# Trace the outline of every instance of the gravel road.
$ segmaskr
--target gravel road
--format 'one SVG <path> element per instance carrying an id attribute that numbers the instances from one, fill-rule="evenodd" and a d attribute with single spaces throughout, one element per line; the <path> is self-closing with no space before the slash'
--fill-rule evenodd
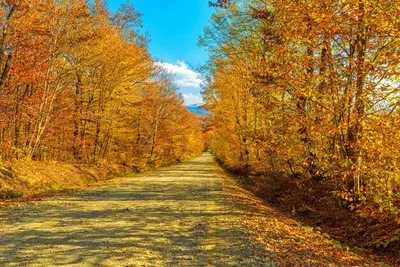
<path id="1" fill-rule="evenodd" d="M 29 203 L 0 211 L 0 266 L 274 266 L 273 262 L 267 257 L 268 253 L 265 247 L 250 237 L 240 223 L 240 212 L 235 209 L 228 191 L 224 189 L 223 181 L 219 176 L 211 154 L 204 154 L 203 156 L 188 162 L 170 167 L 142 176 L 128 176 L 114 180 L 112 184 L 91 190 Z"/>

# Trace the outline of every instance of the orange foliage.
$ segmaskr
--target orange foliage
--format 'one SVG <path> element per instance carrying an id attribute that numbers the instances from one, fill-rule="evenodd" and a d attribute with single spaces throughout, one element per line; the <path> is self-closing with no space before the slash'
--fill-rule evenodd
<path id="1" fill-rule="evenodd" d="M 188 113 L 170 78 L 159 70 L 147 51 L 146 40 L 135 28 L 141 25 L 140 14 L 135 11 L 132 5 L 126 4 L 114 15 L 109 13 L 102 1 L 96 1 L 92 7 L 86 1 L 78 0 L 44 1 L 34 0 L 30 1 L 1 1 L 0 13 L 0 157 L 4 160 L 27 157 L 39 160 L 53 159 L 67 161 L 97 162 L 103 160 L 124 164 L 139 166 L 150 163 L 157 165 L 185 159 L 200 154 L 203 148 L 203 143 L 200 122 Z"/>
<path id="2" fill-rule="evenodd" d="M 211 61 L 209 66 L 210 78 L 204 93 L 207 108 L 212 112 L 212 122 L 215 126 L 210 148 L 228 167 L 249 173 L 283 173 L 295 179 L 317 182 L 329 181 L 352 202 L 370 200 L 379 203 L 381 208 L 398 217 L 400 210 L 399 148 L 400 142 L 398 99 L 399 94 L 400 46 L 399 9 L 398 1 L 361 0 L 336 1 L 328 0 L 318 1 L 251 0 L 230 2 L 219 5 L 200 43 L 210 51 Z"/>

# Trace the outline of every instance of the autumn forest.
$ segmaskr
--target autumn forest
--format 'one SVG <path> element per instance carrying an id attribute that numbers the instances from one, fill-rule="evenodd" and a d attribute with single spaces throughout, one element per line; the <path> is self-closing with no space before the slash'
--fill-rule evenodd
<path id="1" fill-rule="evenodd" d="M 131 5 L 124 5 L 119 12 L 111 16 L 99 0 L 91 7 L 84 1 L 3 1 L 2 18 L 2 36 L 0 50 L 2 73 L 0 85 L 1 101 L 1 132 L 0 137 L 1 159 L 6 160 L 26 157 L 36 160 L 53 159 L 63 161 L 87 161 L 110 160 L 119 163 L 138 162 L 156 159 L 167 163 L 174 160 L 183 159 L 199 154 L 202 149 L 200 124 L 186 110 L 174 84 L 167 73 L 162 72 L 148 54 L 146 47 L 146 38 L 135 31 L 140 25 L 140 16 Z"/>
<path id="2" fill-rule="evenodd" d="M 152 39 L 143 31 L 142 14 L 135 7 L 135 1 L 128 1 L 116 11 L 110 11 L 105 0 L 5 0 L 0 2 L 0 201 L 11 202 L 15 199 L 57 192 L 108 181 L 109 177 L 130 173 L 144 173 L 188 161 L 194 165 L 187 169 L 200 172 L 186 177 L 206 177 L 207 160 L 193 163 L 192 159 L 211 153 L 219 166 L 213 164 L 242 187 L 292 219 L 326 234 L 328 239 L 344 250 L 355 247 L 355 254 L 380 255 L 385 263 L 399 264 L 400 231 L 400 5 L 398 0 L 230 0 L 204 1 L 213 12 L 197 44 L 208 53 L 209 61 L 199 68 L 202 80 L 203 113 L 195 114 L 189 111 L 173 75 L 151 56 L 148 46 Z M 275 251 L 277 266 L 291 266 L 295 262 Z M 188 190 L 197 184 L 192 181 L 178 190 Z M 315 260 L 316 266 L 327 266 L 324 262 Z M 77 179 L 66 178 L 76 171 Z M 251 263 L 247 266 L 276 266 Z M 342 262 L 334 262 L 332 266 L 344 266 Z M 170 262 L 161 266 L 176 266 Z"/>
<path id="3" fill-rule="evenodd" d="M 400 242 L 400 168 L 400 112 L 399 108 L 400 84 L 400 6 L 398 1 L 350 0 L 290 1 L 278 0 L 219 1 L 210 4 L 219 7 L 200 42 L 212 55 L 207 69 L 211 74 L 204 92 L 207 107 L 211 112 L 213 127 L 211 147 L 218 159 L 230 169 L 258 176 L 268 175 L 277 179 L 288 179 L 280 188 L 287 187 L 287 183 L 294 183 L 304 199 L 298 198 L 297 209 L 313 210 L 310 205 L 320 202 L 321 210 L 327 209 L 333 196 L 351 211 L 358 210 L 360 216 L 369 221 L 370 216 L 383 225 L 388 221 L 395 221 L 374 245 L 386 247 Z M 254 178 L 258 187 L 263 187 L 261 178 Z M 364 241 L 371 238 L 355 230 Z"/>

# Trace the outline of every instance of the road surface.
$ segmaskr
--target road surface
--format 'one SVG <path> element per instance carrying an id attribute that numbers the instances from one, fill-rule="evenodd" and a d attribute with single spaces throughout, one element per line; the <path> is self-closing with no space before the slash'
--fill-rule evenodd
<path id="1" fill-rule="evenodd" d="M 232 198 L 224 188 L 222 180 L 217 173 L 217 169 L 211 155 L 206 153 L 203 156 L 185 163 L 173 166 L 142 176 L 129 176 L 118 179 L 113 184 L 86 191 L 26 204 L 0 211 L 0 266 L 182 266 L 274 266 L 273 260 L 268 257 L 265 246 L 257 242 L 244 231 L 240 223 L 241 218 L 239 213 L 232 204 Z"/>

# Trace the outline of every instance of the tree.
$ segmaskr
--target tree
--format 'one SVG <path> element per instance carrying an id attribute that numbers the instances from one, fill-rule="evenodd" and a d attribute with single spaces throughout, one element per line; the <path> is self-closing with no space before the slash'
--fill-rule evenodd
<path id="1" fill-rule="evenodd" d="M 1 157 L 6 160 L 25 157 L 36 160 L 56 159 L 65 161 L 90 162 L 108 161 L 133 165 L 155 161 L 159 164 L 185 159 L 199 153 L 198 147 L 202 146 L 202 133 L 197 131 L 198 124 L 196 119 L 180 120 L 175 112 L 187 114 L 181 98 L 175 91 L 171 78 L 167 75 L 160 80 L 158 67 L 149 55 L 146 45 L 146 39 L 140 34 L 141 16 L 128 1 L 119 11 L 111 15 L 103 1 L 62 0 L 60 1 L 1 1 L 0 32 L 0 83 L 0 137 Z M 188 142 L 179 130 L 175 122 L 183 124 L 185 132 L 194 142 Z M 180 153 L 173 153 L 176 147 L 169 147 L 171 140 L 186 140 L 178 144 Z"/>
<path id="2" fill-rule="evenodd" d="M 375 199 L 379 196 L 385 195 L 390 197 L 379 197 L 384 206 L 393 208 L 392 197 L 398 192 L 399 181 L 395 178 L 397 157 L 380 145 L 384 142 L 393 146 L 396 139 L 398 81 L 400 28 L 396 19 L 399 14 L 398 3 L 394 1 L 381 2 L 372 0 L 336 1 L 331 0 L 315 1 L 251 0 L 247 1 L 219 1 L 213 4 L 217 9 L 200 42 L 210 52 L 209 84 L 205 90 L 206 106 L 210 109 L 215 127 L 211 149 L 228 166 L 248 172 L 273 171 L 284 172 L 293 178 L 312 179 L 318 182 L 329 180 L 341 190 L 353 195 L 352 199 Z M 381 157 L 375 153 L 379 146 L 379 155 L 385 155 L 384 165 Z M 386 189 L 377 189 L 381 183 L 387 184 Z M 390 127 L 391 136 L 382 137 L 383 132 L 388 133 Z"/>

